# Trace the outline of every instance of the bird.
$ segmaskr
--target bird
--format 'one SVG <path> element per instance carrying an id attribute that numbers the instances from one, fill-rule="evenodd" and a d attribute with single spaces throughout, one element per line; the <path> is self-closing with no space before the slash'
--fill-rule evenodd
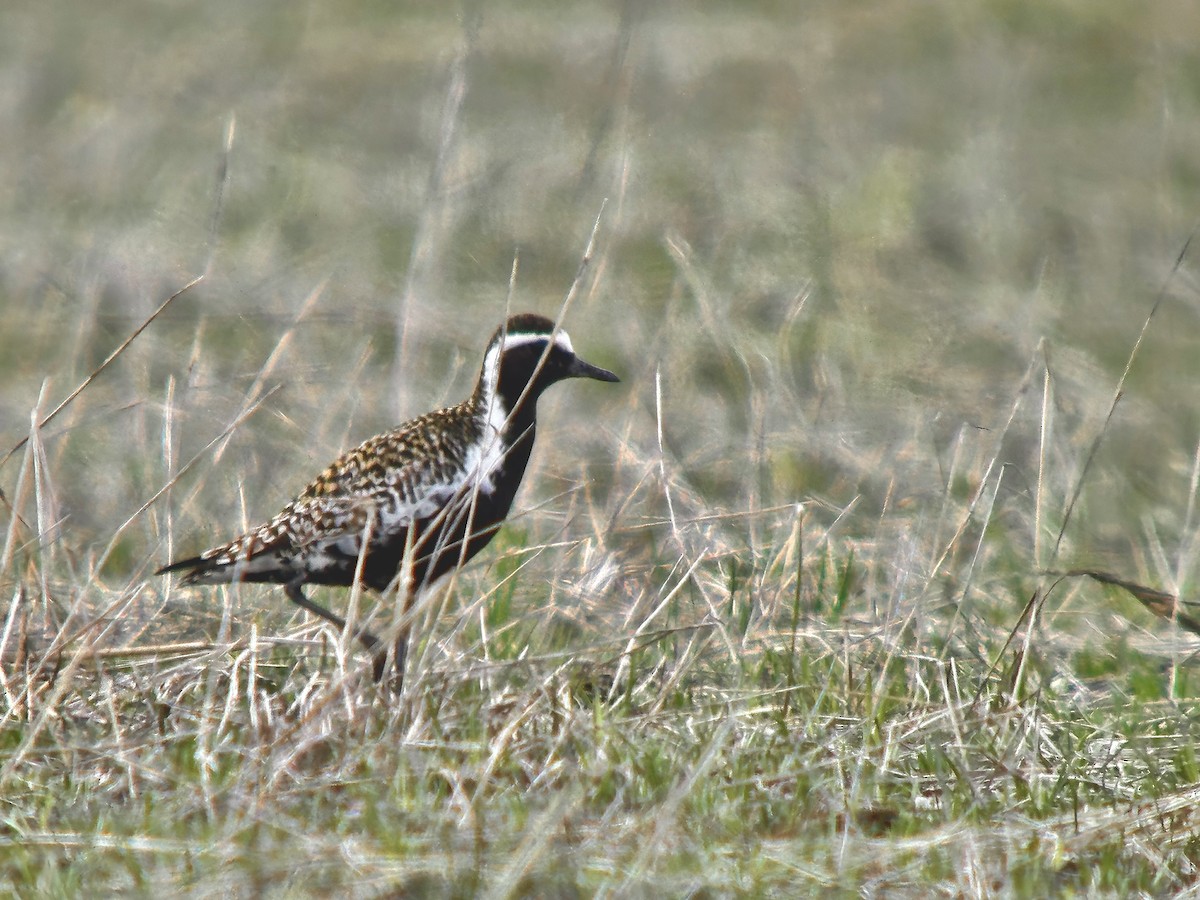
<path id="1" fill-rule="evenodd" d="M 339 456 L 276 516 L 228 542 L 161 567 L 155 574 L 179 573 L 184 586 L 252 582 L 282 584 L 290 601 L 345 631 L 347 620 L 308 598 L 303 589 L 310 585 L 351 587 L 358 573 L 360 584 L 382 594 L 393 588 L 406 614 L 417 596 L 476 555 L 493 539 L 510 511 L 535 442 L 537 399 L 553 383 L 577 377 L 616 384 L 618 376 L 577 356 L 568 333 L 547 317 L 527 313 L 508 317 L 490 338 L 473 392 L 460 404 L 425 414 L 375 436 Z M 402 687 L 409 634 L 408 617 L 403 615 L 391 649 L 394 686 Z M 388 646 L 372 633 L 360 630 L 354 635 L 372 653 L 374 681 L 382 681 L 387 673 Z"/>

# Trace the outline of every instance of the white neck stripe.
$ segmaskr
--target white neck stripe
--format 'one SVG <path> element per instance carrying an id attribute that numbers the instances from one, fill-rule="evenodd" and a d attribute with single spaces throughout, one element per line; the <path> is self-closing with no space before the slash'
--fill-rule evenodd
<path id="1" fill-rule="evenodd" d="M 550 336 L 546 333 L 512 332 L 504 336 L 502 343 L 491 345 L 486 352 L 482 375 L 483 397 L 486 403 L 492 404 L 494 399 L 499 376 L 500 358 L 502 354 L 517 347 L 542 342 L 548 342 Z M 573 345 L 565 331 L 559 331 L 554 340 L 554 346 L 574 356 Z"/>

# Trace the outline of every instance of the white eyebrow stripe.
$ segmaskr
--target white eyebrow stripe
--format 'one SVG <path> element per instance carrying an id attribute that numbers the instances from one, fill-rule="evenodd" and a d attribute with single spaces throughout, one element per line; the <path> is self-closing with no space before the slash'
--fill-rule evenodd
<path id="1" fill-rule="evenodd" d="M 504 336 L 503 344 L 492 344 L 486 352 L 482 376 L 483 392 L 488 408 L 492 408 L 499 375 L 499 362 L 501 354 L 515 347 L 548 340 L 548 333 L 513 332 Z M 560 330 L 555 339 L 555 345 L 574 356 L 574 350 L 569 337 L 565 331 Z"/>
<path id="2" fill-rule="evenodd" d="M 508 333 L 504 338 L 501 351 L 506 351 L 516 347 L 540 341 L 548 341 L 549 335 L 545 333 L 516 333 Z M 574 351 L 572 343 L 568 335 L 565 331 L 560 330 L 556 336 L 554 343 L 561 349 L 573 355 Z"/>

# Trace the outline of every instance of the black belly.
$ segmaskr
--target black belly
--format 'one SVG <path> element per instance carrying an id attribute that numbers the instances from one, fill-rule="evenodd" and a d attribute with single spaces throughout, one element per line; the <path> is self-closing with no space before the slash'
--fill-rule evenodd
<path id="1" fill-rule="evenodd" d="M 521 435 L 508 447 L 502 467 L 492 474 L 493 491 L 464 492 L 452 501 L 450 513 L 420 519 L 406 528 L 373 536 L 363 560 L 363 584 L 378 591 L 385 591 L 396 578 L 405 562 L 406 553 L 411 555 L 411 583 L 415 591 L 430 584 L 472 558 L 492 540 L 508 514 L 528 462 L 535 436 L 533 407 L 531 403 L 510 423 L 511 433 Z M 359 562 L 356 553 L 336 557 L 331 566 L 306 571 L 304 581 L 314 584 L 350 586 Z"/>
<path id="2" fill-rule="evenodd" d="M 459 497 L 444 515 L 418 519 L 415 524 L 390 533 L 373 536 L 363 560 L 363 584 L 378 591 L 386 590 L 400 572 L 406 552 L 412 553 L 412 583 L 416 589 L 432 583 L 453 569 L 471 559 L 493 539 L 509 511 L 515 492 L 498 490 L 491 493 L 477 493 L 472 511 L 470 496 Z M 331 566 L 309 570 L 306 583 L 349 587 L 359 562 L 357 555 L 339 554 L 335 554 Z M 415 528 L 415 533 L 410 538 L 410 529 Z"/>
<path id="3" fill-rule="evenodd" d="M 452 500 L 448 512 L 417 520 L 412 526 L 372 537 L 363 561 L 363 584 L 382 593 L 392 584 L 404 563 L 406 551 L 412 554 L 412 584 L 416 590 L 430 584 L 473 557 L 491 541 L 508 515 L 532 448 L 532 428 L 526 431 L 527 439 L 518 441 L 508 452 L 504 469 L 493 475 L 493 491 L 466 492 Z M 351 585 L 358 562 L 358 555 L 344 555 L 336 558 L 333 565 L 307 574 L 306 583 L 341 586 Z"/>
<path id="4" fill-rule="evenodd" d="M 411 538 L 407 529 L 370 544 L 364 563 L 364 583 L 379 591 L 385 590 L 400 572 L 406 552 L 412 553 L 412 583 L 415 589 L 431 584 L 452 570 L 471 559 L 492 540 L 507 516 L 515 493 L 515 487 L 508 491 L 499 490 L 486 494 L 480 491 L 475 497 L 472 511 L 470 495 L 460 498 L 444 516 L 421 519 L 415 523 L 416 532 Z"/>

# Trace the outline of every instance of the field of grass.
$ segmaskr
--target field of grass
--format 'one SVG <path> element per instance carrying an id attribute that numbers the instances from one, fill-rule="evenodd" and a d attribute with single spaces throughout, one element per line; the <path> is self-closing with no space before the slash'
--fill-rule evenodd
<path id="1" fill-rule="evenodd" d="M 1186 618 L 1200 568 L 1197 246 L 1187 245 L 1200 216 L 1200 8 L 1190 1 L 1042 0 L 756 3 L 165 3 L 49 1 L 0 11 L 0 759 L 0 893 L 21 896 L 1175 896 L 1200 890 L 1200 642 Z M 622 384 L 566 383 L 543 398 L 539 443 L 510 524 L 421 613 L 412 677 L 399 698 L 376 688 L 354 643 L 292 607 L 277 587 L 183 588 L 151 572 L 273 514 L 338 452 L 405 418 L 464 397 L 505 308 L 556 314 L 571 293 L 564 321 L 581 356 L 620 373 Z M 331 588 L 316 599 L 386 620 L 391 606 Z M 1111 573 L 1134 590 L 1077 574 Z"/>

